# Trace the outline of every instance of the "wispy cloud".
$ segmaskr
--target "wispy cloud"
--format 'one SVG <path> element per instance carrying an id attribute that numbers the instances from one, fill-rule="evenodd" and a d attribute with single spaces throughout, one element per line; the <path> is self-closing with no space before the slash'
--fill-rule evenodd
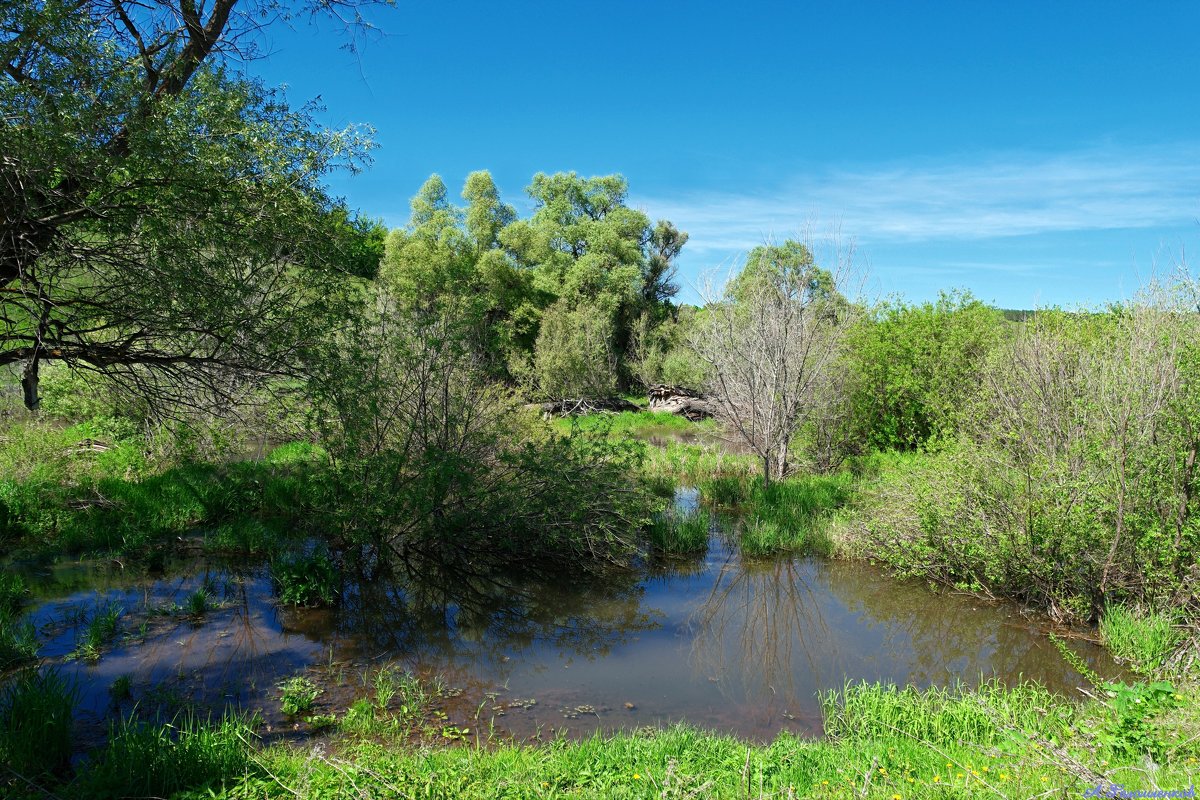
<path id="1" fill-rule="evenodd" d="M 653 216 L 670 219 L 692 235 L 687 247 L 694 256 L 745 251 L 769 237 L 782 238 L 797 233 L 810 221 L 839 223 L 842 232 L 862 244 L 976 240 L 1046 233 L 1181 225 L 1200 216 L 1200 144 L 1145 148 L 1098 147 L 1060 155 L 1009 153 L 969 159 L 915 162 L 830 170 L 796 178 L 756 191 L 708 191 L 665 197 L 636 197 L 635 202 Z"/>

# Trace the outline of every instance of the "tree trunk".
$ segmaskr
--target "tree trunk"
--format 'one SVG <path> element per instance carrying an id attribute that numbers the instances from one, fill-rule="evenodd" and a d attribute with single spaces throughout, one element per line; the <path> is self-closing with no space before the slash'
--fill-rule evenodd
<path id="1" fill-rule="evenodd" d="M 764 470 L 763 474 L 764 480 L 764 488 L 770 485 L 771 481 L 771 460 L 769 454 L 763 456 L 763 466 Z"/>
<path id="2" fill-rule="evenodd" d="M 39 380 L 40 382 L 39 372 L 40 360 L 38 355 L 34 355 L 27 363 L 23 372 L 21 381 L 24 403 L 27 409 L 36 412 L 40 406 Z"/>

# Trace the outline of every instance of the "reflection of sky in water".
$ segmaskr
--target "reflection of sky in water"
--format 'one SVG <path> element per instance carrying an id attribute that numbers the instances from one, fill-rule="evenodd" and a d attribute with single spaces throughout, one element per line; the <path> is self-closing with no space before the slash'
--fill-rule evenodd
<path id="1" fill-rule="evenodd" d="M 217 569 L 198 560 L 173 566 L 175 577 L 135 578 L 101 566 L 75 565 L 35 578 L 35 593 L 48 598 L 30 614 L 44 641 L 42 655 L 56 662 L 72 650 L 89 613 L 106 601 L 126 609 L 121 641 L 94 666 L 72 661 L 63 666 L 85 686 L 84 716 L 97 722 L 115 710 L 106 688 L 121 675 L 132 675 L 135 696 L 144 708 L 190 702 L 261 709 L 269 722 L 280 722 L 273 688 L 279 680 L 309 666 L 329 681 L 324 710 L 342 710 L 363 688 L 362 672 L 393 662 L 477 691 L 470 705 L 473 711 L 484 688 L 498 692 L 489 714 L 514 699 L 537 699 L 528 709 L 504 709 L 496 725 L 519 735 L 565 727 L 574 732 L 683 720 L 704 727 L 766 738 L 781 730 L 820 731 L 819 691 L 841 688 L 848 679 L 941 686 L 995 675 L 1008 683 L 1027 677 L 1067 693 L 1080 680 L 1043 634 L 1012 607 L 929 590 L 917 582 L 899 582 L 864 564 L 806 559 L 741 561 L 716 530 L 707 553 L 690 561 L 659 564 L 594 585 L 440 579 L 436 584 L 397 586 L 369 582 L 353 592 L 338 613 L 277 609 L 264 570 Z M 207 582 L 220 606 L 198 621 L 170 610 Z M 1102 675 L 1115 672 L 1100 649 L 1084 644 L 1075 647 Z M 695 491 L 681 490 L 680 506 L 695 506 Z"/>

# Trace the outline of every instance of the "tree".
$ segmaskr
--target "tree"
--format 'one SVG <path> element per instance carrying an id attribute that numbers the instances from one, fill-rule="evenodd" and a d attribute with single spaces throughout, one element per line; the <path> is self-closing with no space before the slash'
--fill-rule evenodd
<path id="1" fill-rule="evenodd" d="M 628 383 L 627 361 L 638 320 L 646 313 L 658 324 L 670 314 L 669 300 L 675 295 L 674 263 L 688 236 L 664 220 L 652 226 L 646 214 L 627 206 L 628 182 L 618 175 L 582 179 L 574 173 L 538 174 L 527 190 L 537 206 L 532 218 L 511 223 L 500 233 L 500 244 L 514 255 L 519 265 L 533 274 L 533 288 L 552 302 L 564 302 L 571 308 L 587 305 L 612 319 L 611 351 L 616 354 L 620 383 Z"/>
<path id="2" fill-rule="evenodd" d="M 480 171 L 469 174 L 462 195 L 468 206 L 459 209 L 450 204 L 444 180 L 436 174 L 428 179 L 411 202 L 412 213 L 408 227 L 389 233 L 381 266 L 381 278 L 404 311 L 419 311 L 427 315 L 453 314 L 472 330 L 473 348 L 482 366 L 495 378 L 507 378 L 508 363 L 512 349 L 531 350 L 536 336 L 536 308 L 531 309 L 531 292 L 529 272 L 519 270 L 512 257 L 497 245 L 501 230 L 515 219 L 515 210 L 502 202 L 489 172 Z"/>
<path id="3" fill-rule="evenodd" d="M 787 475 L 789 447 L 798 431 L 834 401 L 829 395 L 833 368 L 854 310 L 838 292 L 839 279 L 845 279 L 848 263 L 840 263 L 834 273 L 819 267 L 808 245 L 790 240 L 782 244 L 755 247 L 741 272 L 727 284 L 724 295 L 710 300 L 702 323 L 691 337 L 690 344 L 700 359 L 707 365 L 719 415 L 762 461 L 765 483 Z"/>
<path id="4" fill-rule="evenodd" d="M 39 365 L 49 360 L 100 373 L 167 403 L 191 404 L 265 378 L 296 375 L 304 354 L 338 317 L 347 298 L 343 268 L 363 272 L 362 240 L 372 234 L 328 197 L 320 181 L 332 168 L 361 166 L 370 142 L 362 129 L 331 131 L 315 126 L 312 106 L 290 109 L 283 99 L 236 69 L 237 62 L 253 55 L 252 41 L 263 26 L 285 17 L 328 10 L 357 24 L 357 8 L 374 0 L 314 0 L 295 13 L 278 0 L 220 0 L 198 5 L 192 0 L 32 0 L 0 6 L 0 205 L 5 211 L 0 236 L 0 365 L 20 365 L 26 406 L 37 409 Z"/>

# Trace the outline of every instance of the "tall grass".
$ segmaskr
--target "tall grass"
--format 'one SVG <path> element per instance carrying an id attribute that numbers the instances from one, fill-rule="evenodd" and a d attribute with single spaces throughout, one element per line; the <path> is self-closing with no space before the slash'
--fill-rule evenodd
<path id="1" fill-rule="evenodd" d="M 0 573 L 0 619 L 17 616 L 25 605 L 28 589 L 24 580 L 18 573 Z"/>
<path id="2" fill-rule="evenodd" d="M 96 606 L 81 635 L 77 639 L 75 649 L 73 653 L 74 657 L 87 661 L 97 661 L 100 657 L 103 648 L 115 639 L 119 630 L 123 609 L 113 603 L 105 602 Z"/>
<path id="3" fill-rule="evenodd" d="M 574 429 L 586 432 L 605 432 L 612 436 L 625 437 L 650 435 L 656 432 L 702 431 L 709 432 L 715 431 L 715 423 L 710 421 L 694 422 L 673 413 L 644 410 L 635 412 L 602 413 L 571 417 L 560 417 L 555 419 L 553 424 L 557 430 L 564 433 Z"/>
<path id="4" fill-rule="evenodd" d="M 1006 739 L 1011 732 L 1035 732 L 1045 737 L 1061 738 L 1075 720 L 1075 709 L 1037 684 L 1026 683 L 1007 688 L 995 680 L 983 682 L 976 690 L 968 687 L 918 689 L 914 687 L 900 688 L 892 684 L 870 683 L 847 684 L 841 692 L 826 692 L 821 695 L 826 733 L 831 736 L 854 739 L 888 738 L 899 734 L 930 743 L 967 741 L 980 745 L 995 745 Z"/>
<path id="5" fill-rule="evenodd" d="M 1160 613 L 1139 613 L 1123 605 L 1109 604 L 1099 620 L 1099 632 L 1102 640 L 1116 657 L 1130 664 L 1133 669 L 1144 674 L 1150 674 L 1162 667 L 1166 659 L 1182 639 L 1182 635 L 1175 627 L 1175 620 L 1171 615 Z"/>
<path id="6" fill-rule="evenodd" d="M 0 692 L 0 761 L 24 778 L 33 781 L 46 776 L 62 774 L 67 768 L 72 750 L 72 717 L 79 697 L 76 686 L 53 669 L 42 671 L 27 669 L 9 679 Z"/>
<path id="7" fill-rule="evenodd" d="M 697 444 L 688 444 L 672 442 L 663 447 L 648 447 L 643 465 L 643 474 L 650 476 L 667 476 L 674 480 L 698 485 L 717 476 L 733 476 L 748 481 L 756 475 L 759 468 L 758 462 L 751 456 L 731 453 Z"/>
<path id="8" fill-rule="evenodd" d="M 853 479 L 847 472 L 834 475 L 801 476 L 764 486 L 760 481 L 753 484 L 744 506 L 747 517 L 740 536 L 743 553 L 758 556 L 787 551 L 803 551 L 828 555 L 832 550 L 832 542 L 826 530 L 826 523 L 832 512 L 846 504 L 852 495 Z"/>
<path id="9" fill-rule="evenodd" d="M 649 537 L 653 546 L 660 552 L 677 555 L 700 552 L 707 548 L 712 522 L 712 515 L 702 507 L 685 512 L 676 510 L 657 515 L 649 528 Z"/>
<path id="10" fill-rule="evenodd" d="M 185 790 L 219 789 L 227 783 L 246 776 L 252 769 L 250 741 L 254 721 L 233 714 L 214 724 L 189 714 L 178 718 L 171 723 L 154 725 L 127 719 L 111 729 L 108 742 L 76 781 L 81 796 L 92 798 L 167 797 Z"/>
<path id="11" fill-rule="evenodd" d="M 16 619 L 9 619 L 0 618 L 0 671 L 6 670 L 37 657 L 38 645 L 36 631 L 33 625 Z"/>

